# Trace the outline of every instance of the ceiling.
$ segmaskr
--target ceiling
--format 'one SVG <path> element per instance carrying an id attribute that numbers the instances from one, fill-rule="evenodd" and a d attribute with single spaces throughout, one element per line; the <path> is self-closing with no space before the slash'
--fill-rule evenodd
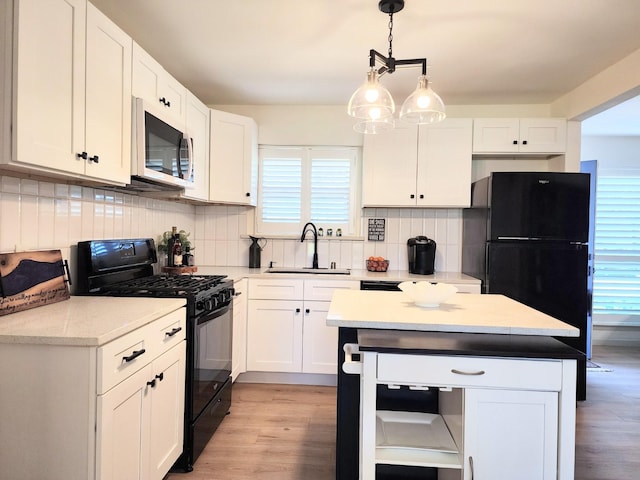
<path id="1" fill-rule="evenodd" d="M 379 11 L 375 0 L 91 0 L 94 4 L 117 23 L 174 76 L 208 105 L 306 104 L 323 105 L 346 104 L 351 94 L 364 80 L 368 65 L 368 51 L 373 48 L 386 56 L 388 48 L 388 16 Z M 640 2 L 627 0 L 455 0 L 407 0 L 404 10 L 394 15 L 393 54 L 397 59 L 428 58 L 428 78 L 447 105 L 494 104 L 549 104 L 597 74 L 640 48 Z M 415 88 L 419 68 L 407 68 L 383 77 L 382 81 L 399 103 Z"/>

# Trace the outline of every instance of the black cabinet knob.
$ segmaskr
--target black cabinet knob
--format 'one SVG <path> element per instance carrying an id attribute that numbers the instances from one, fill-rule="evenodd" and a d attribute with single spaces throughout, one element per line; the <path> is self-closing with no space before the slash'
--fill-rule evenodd
<path id="1" fill-rule="evenodd" d="M 411 194 L 410 197 L 412 199 L 416 198 L 415 197 L 415 194 Z"/>
<path id="2" fill-rule="evenodd" d="M 422 194 L 420 194 L 419 197 L 420 199 L 424 199 L 424 195 Z"/>
<path id="3" fill-rule="evenodd" d="M 295 312 L 298 313 L 302 312 L 301 311 L 301 309 L 300 308 L 296 308 Z"/>
<path id="4" fill-rule="evenodd" d="M 518 141 L 517 140 L 513 140 L 513 144 L 516 145 L 518 144 Z"/>
<path id="5" fill-rule="evenodd" d="M 250 197 L 251 196 L 250 192 L 246 192 L 246 195 L 245 193 L 246 197 Z"/>
<path id="6" fill-rule="evenodd" d="M 162 371 L 161 373 L 155 376 L 155 379 L 159 379 L 157 380 L 162 381 L 164 377 L 164 375 Z"/>
<path id="7" fill-rule="evenodd" d="M 87 152 L 84 152 L 84 151 L 80 153 L 77 153 L 77 157 L 80 158 L 87 160 L 88 156 Z"/>
<path id="8" fill-rule="evenodd" d="M 153 388 L 155 387 L 156 381 L 154 378 L 153 380 L 146 382 L 147 385 Z"/>
<path id="9" fill-rule="evenodd" d="M 89 158 L 90 163 L 91 162 L 99 163 L 99 156 L 97 155 L 95 155 Z"/>
<path id="10" fill-rule="evenodd" d="M 310 309 L 308 307 L 306 310 L 305 308 L 305 313 L 308 314 L 310 313 Z"/>
<path id="11" fill-rule="evenodd" d="M 523 145 L 527 145 L 527 141 L 525 139 L 522 143 Z"/>

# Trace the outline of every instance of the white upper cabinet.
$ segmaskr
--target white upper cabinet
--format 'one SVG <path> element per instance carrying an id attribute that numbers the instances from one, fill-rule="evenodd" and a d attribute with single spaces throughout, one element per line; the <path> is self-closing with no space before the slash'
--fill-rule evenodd
<path id="1" fill-rule="evenodd" d="M 559 118 L 480 118 L 473 121 L 473 154 L 511 154 L 515 153 L 524 154 L 563 154 L 566 150 L 567 123 L 565 119 Z"/>
<path id="2" fill-rule="evenodd" d="M 194 184 L 193 188 L 186 188 L 183 194 L 183 197 L 194 200 L 207 201 L 209 196 L 209 136 L 210 132 L 209 123 L 209 108 L 205 105 L 196 97 L 191 92 L 187 91 L 186 121 L 187 133 L 193 140 L 193 154 Z"/>
<path id="3" fill-rule="evenodd" d="M 0 72 L 0 88 L 3 98 L 0 108 L 2 135 L 2 154 L 0 160 L 9 169 L 38 172 L 55 176 L 83 178 L 109 183 L 124 184 L 130 180 L 131 102 L 131 38 L 85 0 L 54 0 L 42 2 L 16 0 L 4 2 L 0 10 L 0 21 L 7 33 L 0 38 L 3 66 Z"/>
<path id="4" fill-rule="evenodd" d="M 257 201 L 257 126 L 254 120 L 248 117 L 215 110 L 210 110 L 210 185 L 209 200 L 213 202 L 249 205 L 255 206 Z"/>
<path id="5" fill-rule="evenodd" d="M 470 199 L 471 169 L 472 119 L 448 118 L 441 123 L 426 126 L 400 125 L 389 133 L 365 136 L 363 154 L 363 206 L 379 206 L 468 207 Z"/>
<path id="6" fill-rule="evenodd" d="M 132 96 L 144 99 L 153 105 L 158 105 L 170 111 L 171 115 L 185 123 L 187 107 L 187 89 L 173 77 L 152 57 L 134 41 L 133 46 L 133 65 Z"/>

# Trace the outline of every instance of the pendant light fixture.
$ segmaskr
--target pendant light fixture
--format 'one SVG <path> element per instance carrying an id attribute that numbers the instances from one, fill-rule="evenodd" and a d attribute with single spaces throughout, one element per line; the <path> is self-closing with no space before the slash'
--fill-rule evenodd
<path id="1" fill-rule="evenodd" d="M 404 121 L 417 124 L 435 123 L 441 121 L 446 117 L 444 104 L 442 100 L 430 87 L 426 74 L 427 62 L 426 58 L 419 59 L 399 60 L 394 58 L 392 51 L 393 29 L 393 15 L 404 8 L 404 0 L 380 0 L 378 4 L 379 10 L 389 15 L 389 43 L 388 56 L 384 56 L 375 50 L 370 50 L 369 57 L 370 68 L 368 73 L 366 82 L 358 88 L 350 98 L 347 110 L 349 115 L 359 120 L 354 126 L 355 130 L 362 133 L 371 134 L 380 133 L 394 128 L 395 103 L 388 90 L 380 84 L 379 77 L 386 73 L 392 74 L 398 66 L 421 66 L 422 72 L 418 79 L 417 89 L 404 101 L 400 110 L 399 118 Z M 382 65 L 376 69 L 376 63 Z"/>

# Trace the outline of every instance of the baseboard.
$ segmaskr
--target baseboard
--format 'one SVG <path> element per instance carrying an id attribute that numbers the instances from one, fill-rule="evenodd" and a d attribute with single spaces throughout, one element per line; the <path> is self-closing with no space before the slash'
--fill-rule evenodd
<path id="1" fill-rule="evenodd" d="M 316 385 L 321 386 L 337 386 L 337 374 L 316 374 L 294 373 L 268 372 L 244 372 L 239 375 L 236 381 L 239 383 L 263 383 L 286 384 Z"/>
<path id="2" fill-rule="evenodd" d="M 640 327 L 636 326 L 620 326 L 594 325 L 592 331 L 592 345 L 626 346 L 640 346 Z"/>

